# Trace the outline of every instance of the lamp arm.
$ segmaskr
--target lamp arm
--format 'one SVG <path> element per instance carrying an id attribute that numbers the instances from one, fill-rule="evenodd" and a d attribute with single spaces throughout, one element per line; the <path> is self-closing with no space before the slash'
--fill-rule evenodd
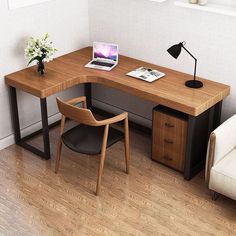
<path id="1" fill-rule="evenodd" d="M 196 75 L 197 63 L 197 59 L 195 59 L 194 73 L 194 82 L 196 79 Z"/>
<path id="2" fill-rule="evenodd" d="M 194 57 L 184 46 L 182 42 L 182 45 L 181 45 L 184 50 L 195 60 L 194 73 L 194 82 L 196 79 L 196 73 L 197 65 L 197 61 L 196 57 Z"/>

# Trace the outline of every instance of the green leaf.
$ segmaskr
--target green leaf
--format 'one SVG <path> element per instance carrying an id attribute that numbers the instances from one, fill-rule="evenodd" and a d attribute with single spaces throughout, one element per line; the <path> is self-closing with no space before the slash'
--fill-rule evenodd
<path id="1" fill-rule="evenodd" d="M 49 38 L 49 34 L 47 32 L 45 35 L 45 39 L 44 37 L 45 40 Z"/>
<path id="2" fill-rule="evenodd" d="M 42 59 L 38 56 L 37 56 L 33 58 L 29 61 L 28 65 L 32 63 L 34 60 L 38 60 L 38 61 Z"/>

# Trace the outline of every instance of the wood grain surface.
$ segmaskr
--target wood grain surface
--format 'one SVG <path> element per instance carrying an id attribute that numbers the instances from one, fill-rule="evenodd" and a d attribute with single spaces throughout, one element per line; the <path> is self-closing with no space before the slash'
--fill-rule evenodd
<path id="1" fill-rule="evenodd" d="M 133 235 L 137 236 L 156 235 L 195 235 L 199 236 L 212 235 L 236 235 L 236 202 L 222 196 L 216 201 L 212 201 L 210 192 L 205 185 L 203 172 L 190 181 L 185 181 L 181 174 L 150 160 L 150 137 L 132 130 L 130 134 L 130 149 L 132 157 L 130 161 L 130 172 L 128 176 L 124 171 L 125 167 L 123 142 L 119 142 L 108 149 L 101 189 L 102 194 L 97 198 L 93 191 L 96 185 L 97 170 L 99 165 L 99 157 L 79 155 L 63 147 L 60 172 L 56 175 L 54 171 L 56 146 L 59 135 L 59 128 L 50 131 L 52 150 L 52 159 L 47 161 L 41 159 L 17 145 L 13 145 L 4 150 L 0 151 L 0 185 L 0 235 L 22 235 L 26 236 L 69 235 L 99 235 L 125 235 Z M 39 136 L 30 142 L 41 147 L 41 140 Z"/>
<path id="2" fill-rule="evenodd" d="M 46 65 L 46 73 L 43 78 L 38 75 L 34 66 L 8 75 L 5 78 L 8 85 L 12 86 L 41 98 L 47 97 L 51 95 L 81 83 L 97 83 L 105 85 L 151 101 L 183 112 L 195 116 L 200 114 L 228 96 L 230 91 L 230 86 L 204 79 L 197 78 L 204 83 L 203 88 L 197 89 L 188 88 L 184 85 L 186 81 L 192 79 L 191 75 L 186 74 L 131 58 L 124 56 L 119 56 L 119 65 L 109 72 L 85 68 L 84 66 L 91 60 L 92 52 L 92 48 L 88 47 L 59 57 Z M 141 66 L 159 70 L 165 73 L 166 76 L 152 83 L 141 81 L 131 77 L 126 76 L 127 73 Z"/>
<path id="3" fill-rule="evenodd" d="M 164 164 L 182 172 L 184 171 L 185 160 L 186 152 L 187 130 L 187 120 L 181 119 L 159 111 L 154 111 L 153 114 L 153 129 L 152 127 L 153 132 L 152 139 L 153 139 L 152 144 L 152 159 L 160 162 Z"/>

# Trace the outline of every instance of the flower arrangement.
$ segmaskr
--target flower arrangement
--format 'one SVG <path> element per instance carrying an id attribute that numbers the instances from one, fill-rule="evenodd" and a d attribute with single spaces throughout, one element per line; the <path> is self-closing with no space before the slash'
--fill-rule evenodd
<path id="1" fill-rule="evenodd" d="M 29 61 L 28 65 L 34 61 L 36 60 L 38 65 L 38 72 L 42 75 L 44 74 L 45 70 L 44 62 L 48 62 L 52 60 L 53 60 L 53 56 L 54 54 L 57 50 L 58 49 L 54 48 L 53 44 L 49 39 L 49 34 L 47 33 L 46 32 L 45 36 L 40 39 L 36 38 L 30 37 L 27 43 L 27 46 L 25 50 L 25 57 L 30 60 Z"/>

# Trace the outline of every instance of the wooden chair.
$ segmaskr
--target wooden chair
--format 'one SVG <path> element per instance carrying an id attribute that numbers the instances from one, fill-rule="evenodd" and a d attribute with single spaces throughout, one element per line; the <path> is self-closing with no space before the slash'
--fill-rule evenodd
<path id="1" fill-rule="evenodd" d="M 106 149 L 118 141 L 124 138 L 126 170 L 127 175 L 129 172 L 129 161 L 130 157 L 129 150 L 129 136 L 128 117 L 128 113 L 126 112 L 111 118 L 103 120 L 96 120 L 91 111 L 87 108 L 86 101 L 86 97 L 81 97 L 75 98 L 63 103 L 58 97 L 57 102 L 59 110 L 62 115 L 60 131 L 60 137 L 57 149 L 55 172 L 56 174 L 58 172 L 59 168 L 61 153 L 62 143 L 72 150 L 76 152 L 91 155 L 95 155 L 100 154 L 100 163 L 97 180 L 96 195 L 99 195 L 101 186 L 101 181 L 106 155 Z M 80 124 L 75 127 L 64 133 L 65 119 L 68 118 Z M 110 127 L 110 125 L 121 121 L 124 121 L 124 133 L 114 128 Z M 76 105 L 82 102 L 83 108 L 76 106 Z"/>

